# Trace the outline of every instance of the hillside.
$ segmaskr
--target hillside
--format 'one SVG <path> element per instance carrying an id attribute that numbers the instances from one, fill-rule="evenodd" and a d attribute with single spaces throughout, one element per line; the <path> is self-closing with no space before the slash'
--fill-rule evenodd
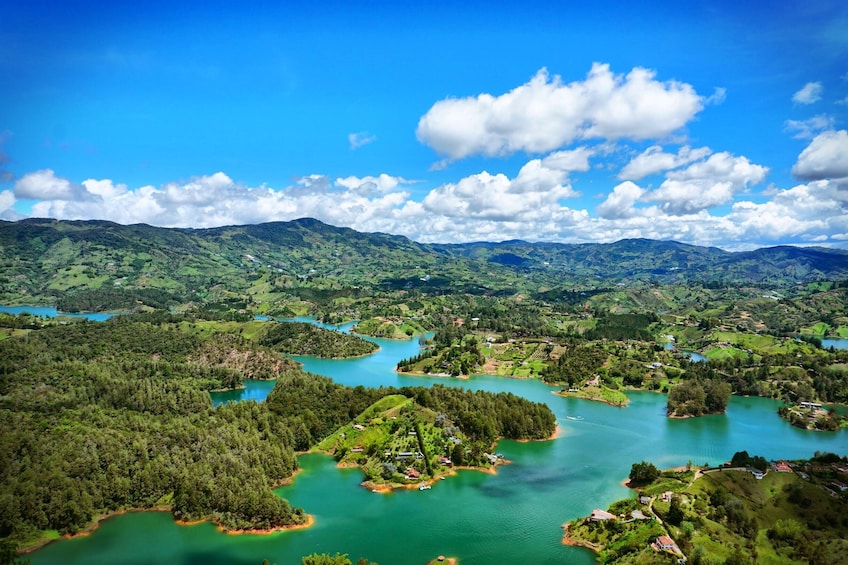
<path id="1" fill-rule="evenodd" d="M 746 564 L 848 564 L 848 522 L 845 518 L 848 499 L 840 487 L 846 479 L 846 461 L 832 454 L 818 454 L 812 460 L 768 463 L 763 459 L 740 452 L 735 455 L 733 467 L 695 471 L 682 469 L 664 471 L 640 490 L 639 496 L 614 503 L 607 512 L 595 510 L 590 517 L 568 522 L 564 543 L 588 547 L 598 552 L 599 562 L 607 564 L 676 563 L 684 554 L 692 564 L 721 563 Z"/>
<path id="2" fill-rule="evenodd" d="M 141 224 L 125 226 L 103 221 L 60 221 L 45 219 L 29 219 L 16 222 L 0 221 L 0 302 L 56 304 L 63 310 L 129 309 L 140 302 L 160 309 L 188 303 L 223 303 L 234 309 L 244 309 L 256 303 L 273 304 L 285 296 L 310 297 L 343 289 L 367 291 L 418 290 L 429 293 L 461 292 L 479 294 L 535 292 L 564 284 L 596 285 L 640 281 L 667 283 L 695 281 L 723 284 L 743 282 L 776 285 L 848 277 L 848 251 L 818 248 L 773 247 L 739 254 L 675 242 L 634 239 L 608 244 L 569 244 L 512 242 L 439 245 L 422 245 L 403 237 L 334 227 L 312 219 L 207 229 L 168 229 Z"/>

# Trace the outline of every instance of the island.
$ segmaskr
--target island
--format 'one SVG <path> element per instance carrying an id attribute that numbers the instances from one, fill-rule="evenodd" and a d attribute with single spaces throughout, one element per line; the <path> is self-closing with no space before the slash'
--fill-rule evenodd
<path id="1" fill-rule="evenodd" d="M 362 469 L 365 476 L 362 486 L 376 492 L 384 492 L 399 488 L 417 488 L 427 490 L 434 481 L 460 469 L 494 470 L 497 465 L 506 463 L 502 455 L 492 452 L 495 442 L 501 438 L 520 440 L 547 439 L 553 436 L 556 428 L 555 418 L 546 406 L 510 395 L 481 392 L 472 393 L 461 389 L 435 385 L 429 389 L 401 389 L 399 394 L 385 396 L 370 406 L 352 421 L 319 443 L 313 450 L 333 455 L 341 466 L 354 466 Z"/>

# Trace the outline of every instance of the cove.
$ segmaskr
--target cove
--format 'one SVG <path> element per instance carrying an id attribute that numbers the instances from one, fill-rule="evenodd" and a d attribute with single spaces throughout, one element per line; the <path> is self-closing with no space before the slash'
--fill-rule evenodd
<path id="1" fill-rule="evenodd" d="M 14 315 L 27 314 L 40 317 L 51 318 L 62 316 L 84 318 L 93 321 L 104 321 L 119 314 L 115 313 L 103 313 L 85 312 L 75 313 L 59 312 L 55 307 L 33 306 L 0 306 L 0 313 L 5 313 Z"/>
<path id="2" fill-rule="evenodd" d="M 306 455 L 298 458 L 302 470 L 291 483 L 276 492 L 315 517 L 314 527 L 264 536 L 227 536 L 208 523 L 179 527 L 167 512 L 132 513 L 107 520 L 91 536 L 56 542 L 26 557 L 34 564 L 59 563 L 147 563 L 151 562 L 260 564 L 264 558 L 279 565 L 300 563 L 301 556 L 315 552 L 348 553 L 354 562 L 361 556 L 383 564 L 422 564 L 440 554 L 458 557 L 463 565 L 499 563 L 565 563 L 585 565 L 596 562 L 590 551 L 561 545 L 561 524 L 632 493 L 620 485 L 634 462 L 648 460 L 660 467 L 686 464 L 721 463 L 742 449 L 770 458 L 807 458 L 817 451 L 848 452 L 848 432 L 825 434 L 794 428 L 775 414 L 779 403 L 771 399 L 732 397 L 726 414 L 674 421 L 665 417 L 665 395 L 647 392 L 630 392 L 631 404 L 623 409 L 580 399 L 556 397 L 552 388 L 538 381 L 479 375 L 468 380 L 398 375 L 393 371 L 398 359 L 418 353 L 418 341 L 374 340 L 381 350 L 367 357 L 337 361 L 298 357 L 308 371 L 324 374 L 346 385 L 380 386 L 429 385 L 436 383 L 478 390 L 504 391 L 549 404 L 562 431 L 558 440 L 531 443 L 500 442 L 497 449 L 514 463 L 500 467 L 496 475 L 466 470 L 437 483 L 428 491 L 409 490 L 381 496 L 358 486 L 363 476 L 357 469 L 338 469 L 330 456 Z M 263 400 L 273 383 L 252 380 L 236 399 Z M 216 402 L 227 401 L 216 395 Z"/>

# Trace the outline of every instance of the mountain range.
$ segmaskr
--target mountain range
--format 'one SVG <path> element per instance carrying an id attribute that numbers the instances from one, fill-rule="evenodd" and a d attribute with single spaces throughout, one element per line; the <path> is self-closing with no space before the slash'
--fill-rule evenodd
<path id="1" fill-rule="evenodd" d="M 224 296 L 258 296 L 305 287 L 328 290 L 346 288 L 379 289 L 417 289 L 441 292 L 517 292 L 564 287 L 643 283 L 769 284 L 780 285 L 848 278 L 848 250 L 783 246 L 736 252 L 669 241 L 627 239 L 612 243 L 571 244 L 516 241 L 451 244 L 421 244 L 401 236 L 378 233 L 363 233 L 307 218 L 291 221 L 203 229 L 161 228 L 143 224 L 126 226 L 104 221 L 61 221 L 46 219 L 28 219 L 15 222 L 0 221 L 0 300 L 4 303 L 55 303 L 58 297 L 87 292 L 165 293 L 179 302 Z"/>

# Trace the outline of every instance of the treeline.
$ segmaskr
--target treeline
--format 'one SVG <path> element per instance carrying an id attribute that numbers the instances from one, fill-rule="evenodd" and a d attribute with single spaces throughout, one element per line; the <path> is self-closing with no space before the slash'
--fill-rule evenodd
<path id="1" fill-rule="evenodd" d="M 532 402 L 511 393 L 492 393 L 484 391 L 473 391 L 436 384 L 429 388 L 400 388 L 399 393 L 412 398 L 420 405 L 445 414 L 456 423 L 462 431 L 473 439 L 492 442 L 501 437 L 511 439 L 543 439 L 549 437 L 554 433 L 556 426 L 555 416 L 545 404 Z"/>
<path id="2" fill-rule="evenodd" d="M 566 343 L 565 349 L 556 362 L 547 366 L 542 372 L 541 376 L 542 380 L 552 383 L 567 383 L 571 388 L 593 378 L 603 366 L 608 356 L 602 345 L 598 344 L 580 344 L 575 340 L 571 340 Z"/>
<path id="3" fill-rule="evenodd" d="M 584 337 L 589 340 L 598 340 L 602 339 L 615 340 L 638 340 L 649 341 L 654 338 L 648 328 L 650 324 L 659 321 L 655 314 L 609 314 L 600 316 L 597 321 L 596 327 L 585 332 Z"/>
<path id="4" fill-rule="evenodd" d="M 213 409 L 206 389 L 234 383 L 240 375 L 230 369 L 174 362 L 197 344 L 196 338 L 150 325 L 120 321 L 99 324 L 81 323 L 33 331 L 25 338 L 10 338 L 0 341 L 0 500 L 0 536 L 20 542 L 35 539 L 43 529 L 72 534 L 87 526 L 96 515 L 128 508 L 168 507 L 178 519 L 212 518 L 228 529 L 265 528 L 302 523 L 306 517 L 272 492 L 271 487 L 290 476 L 296 466 L 292 434 L 264 405 L 245 403 Z"/>
<path id="5" fill-rule="evenodd" d="M 57 294 L 56 305 L 58 310 L 66 312 L 77 312 L 126 311 L 135 309 L 141 304 L 158 309 L 166 309 L 184 303 L 188 300 L 187 296 L 181 292 L 155 288 L 134 288 L 128 289 L 113 286 L 74 292 Z"/>
<path id="6" fill-rule="evenodd" d="M 698 416 L 706 414 L 724 413 L 731 395 L 731 385 L 717 378 L 707 378 L 697 377 L 683 381 L 671 389 L 668 395 L 667 412 L 669 416 Z"/>
<path id="7" fill-rule="evenodd" d="M 419 370 L 424 373 L 445 373 L 454 376 L 469 375 L 480 369 L 484 361 L 477 337 L 472 334 L 465 328 L 451 323 L 437 331 L 428 345 L 428 349 L 411 358 L 401 360 L 396 367 L 398 371 L 412 371 Z"/>
<path id="8" fill-rule="evenodd" d="M 458 426 L 460 430 L 474 440 L 491 443 L 499 438 L 520 439 L 543 439 L 553 434 L 556 424 L 554 415 L 546 405 L 532 402 L 509 393 L 473 392 L 458 388 L 435 385 L 431 388 L 415 387 L 384 387 L 372 389 L 359 386 L 352 388 L 337 384 L 327 377 L 304 374 L 288 376 L 280 380 L 264 402 L 271 411 L 283 419 L 292 432 L 296 450 L 305 450 L 354 418 L 379 399 L 392 394 L 400 394 L 413 399 L 421 406 L 444 414 Z"/>
<path id="9" fill-rule="evenodd" d="M 364 355 L 374 352 L 377 348 L 375 344 L 358 337 L 340 332 L 328 330 L 303 322 L 269 322 L 267 327 L 259 337 L 259 343 L 274 350 L 290 354 L 303 355 L 309 355 L 328 358 L 340 358 Z"/>

